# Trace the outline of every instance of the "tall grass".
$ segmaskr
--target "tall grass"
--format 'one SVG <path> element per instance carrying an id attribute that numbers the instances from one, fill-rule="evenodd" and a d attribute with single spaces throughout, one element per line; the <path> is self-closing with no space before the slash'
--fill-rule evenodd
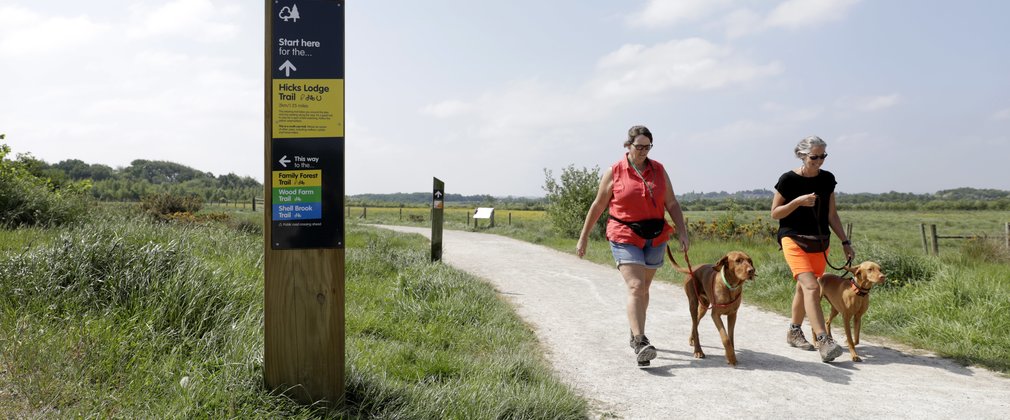
<path id="1" fill-rule="evenodd" d="M 7 412 L 36 415 L 121 417 L 226 416 L 284 411 L 285 401 L 262 392 L 255 372 L 261 371 L 259 349 L 261 314 L 260 282 L 255 273 L 257 237 L 233 237 L 233 231 L 210 226 L 198 228 L 151 224 L 135 217 L 120 215 L 63 231 L 49 242 L 6 253 L 0 260 L 0 359 L 6 373 L 0 381 L 16 398 L 0 399 L 0 408 Z M 229 258 L 251 263 L 249 269 L 213 263 L 225 252 L 234 254 Z"/>
<path id="2" fill-rule="evenodd" d="M 105 208 L 88 223 L 56 229 L 0 230 L 0 240 L 26 236 L 30 239 L 0 249 L 0 412 L 12 417 L 243 418 L 568 418 L 585 417 L 586 403 L 551 375 L 533 336 L 489 286 L 445 266 L 428 262 L 425 241 L 419 237 L 375 232 L 352 226 L 347 235 L 347 403 L 337 408 L 301 405 L 263 387 L 262 238 L 246 225 L 253 221 L 154 222 L 133 212 Z"/>
<path id="3" fill-rule="evenodd" d="M 507 304 L 499 299 L 492 288 L 479 280 L 441 264 L 429 264 L 430 248 L 419 236 L 409 236 L 351 227 L 358 234 L 348 241 L 348 261 L 348 273 L 347 295 L 356 297 L 347 301 L 348 325 L 348 358 L 354 360 L 349 374 L 348 403 L 353 411 L 384 418 L 581 418 L 586 414 L 586 403 L 554 377 L 542 356 L 533 332 L 518 319 Z"/>

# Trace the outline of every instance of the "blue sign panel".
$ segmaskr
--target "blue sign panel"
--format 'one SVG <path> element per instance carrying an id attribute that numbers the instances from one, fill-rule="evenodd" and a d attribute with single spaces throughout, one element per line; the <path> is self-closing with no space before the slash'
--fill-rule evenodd
<path id="1" fill-rule="evenodd" d="M 273 204 L 273 220 L 277 221 L 284 220 L 313 220 L 322 218 L 322 203 L 300 203 L 296 204 Z"/>

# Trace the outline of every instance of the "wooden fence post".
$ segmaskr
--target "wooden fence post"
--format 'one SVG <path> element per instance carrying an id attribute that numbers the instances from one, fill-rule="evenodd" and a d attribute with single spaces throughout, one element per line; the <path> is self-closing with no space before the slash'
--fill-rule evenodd
<path id="1" fill-rule="evenodd" d="M 467 216 L 466 225 L 469 226 L 470 220 L 470 214 L 468 211 L 466 215 Z"/>
<path id="2" fill-rule="evenodd" d="M 1005 225 L 1005 245 L 1007 249 L 1010 249 L 1010 222 L 1006 222 Z"/>
<path id="3" fill-rule="evenodd" d="M 930 224 L 930 231 L 932 239 L 932 247 L 933 255 L 938 255 L 939 251 L 937 229 L 935 224 Z"/>
<path id="4" fill-rule="evenodd" d="M 924 251 L 925 255 L 929 255 L 929 250 L 926 233 L 926 226 L 924 223 L 920 223 L 921 236 L 922 244 Z"/>
<path id="5" fill-rule="evenodd" d="M 852 229 L 852 223 L 848 223 L 847 222 L 845 232 L 846 230 L 846 238 L 851 241 L 852 237 L 851 235 Z"/>
<path id="6" fill-rule="evenodd" d="M 399 210 L 399 220 L 402 221 L 403 210 L 402 206 Z"/>
<path id="7" fill-rule="evenodd" d="M 363 206 L 363 210 L 361 218 L 362 217 L 363 219 L 367 219 L 367 206 Z"/>
<path id="8" fill-rule="evenodd" d="M 511 226 L 512 217 L 512 213 L 510 211 L 508 214 L 508 226 Z"/>

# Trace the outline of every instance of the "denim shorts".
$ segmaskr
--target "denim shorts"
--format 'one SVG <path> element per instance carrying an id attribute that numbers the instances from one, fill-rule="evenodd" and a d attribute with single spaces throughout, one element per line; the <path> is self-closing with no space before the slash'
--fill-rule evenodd
<path id="1" fill-rule="evenodd" d="M 631 264 L 642 265 L 650 269 L 657 269 L 663 266 L 667 244 L 664 242 L 658 246 L 653 245 L 651 239 L 646 241 L 644 248 L 639 248 L 631 244 L 623 243 L 610 242 L 613 256 L 618 267 L 623 264 Z"/>

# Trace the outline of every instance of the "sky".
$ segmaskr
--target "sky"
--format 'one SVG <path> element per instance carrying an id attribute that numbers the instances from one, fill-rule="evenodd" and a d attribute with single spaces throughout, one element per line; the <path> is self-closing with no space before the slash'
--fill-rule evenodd
<path id="1" fill-rule="evenodd" d="M 677 193 L 772 189 L 779 175 L 800 165 L 792 149 L 801 138 L 814 134 L 827 141 L 829 157 L 823 168 L 836 174 L 839 192 L 928 192 L 961 187 L 1010 189 L 1010 24 L 1010 2 L 999 0 L 936 1 L 932 0 L 551 0 L 474 1 L 470 0 L 350 0 L 346 2 L 345 129 L 346 194 L 430 191 L 432 176 L 445 181 L 447 193 L 544 196 L 545 168 L 557 178 L 564 167 L 606 168 L 624 156 L 623 142 L 630 125 L 646 124 L 656 137 L 650 157 L 664 164 Z M 0 130 L 15 153 L 27 152 L 52 164 L 70 158 L 122 168 L 135 159 L 175 161 L 214 174 L 232 173 L 264 180 L 264 3 L 247 0 L 138 0 L 134 1 L 0 0 Z"/>

